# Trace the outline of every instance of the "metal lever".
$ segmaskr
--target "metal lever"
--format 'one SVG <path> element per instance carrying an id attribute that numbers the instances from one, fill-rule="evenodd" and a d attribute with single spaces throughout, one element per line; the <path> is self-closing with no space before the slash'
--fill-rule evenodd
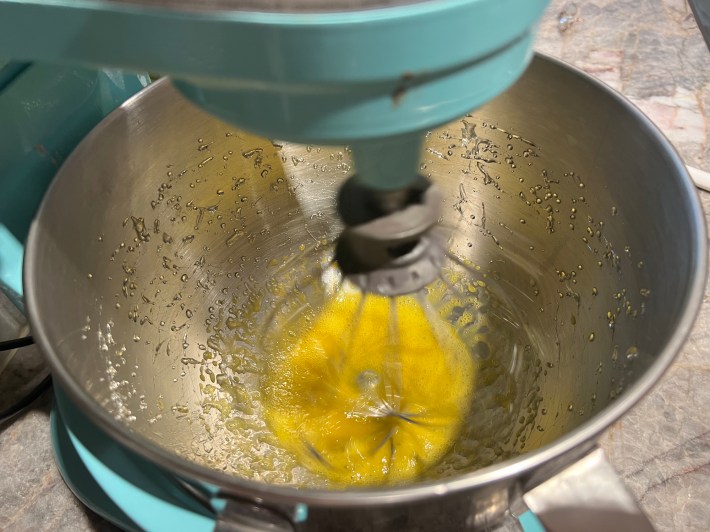
<path id="1" fill-rule="evenodd" d="M 654 528 L 633 497 L 608 461 L 602 449 L 597 448 L 567 468 L 523 495 L 526 504 L 543 524 L 548 532 L 564 532 L 568 531 L 583 532 L 613 531 L 634 532 L 654 532 Z"/>
<path id="2" fill-rule="evenodd" d="M 214 532 L 292 532 L 296 530 L 295 522 L 305 518 L 302 507 L 293 509 L 293 515 L 289 515 L 289 510 L 264 506 L 254 501 L 240 499 L 234 496 L 216 491 L 212 492 L 204 486 L 186 481 L 176 476 L 171 478 L 177 486 L 198 502 L 211 514 L 216 514 Z M 213 504 L 218 500 L 224 503 L 224 506 Z"/>
<path id="3" fill-rule="evenodd" d="M 295 528 L 292 522 L 286 517 L 274 510 L 255 504 L 229 499 L 226 506 L 218 516 L 214 530 L 216 532 L 294 532 Z"/>

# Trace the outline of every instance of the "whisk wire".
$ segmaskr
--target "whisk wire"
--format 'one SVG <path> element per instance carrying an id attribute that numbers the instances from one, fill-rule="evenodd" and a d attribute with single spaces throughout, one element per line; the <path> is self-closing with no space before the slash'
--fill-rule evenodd
<path id="1" fill-rule="evenodd" d="M 397 431 L 397 427 L 393 425 L 383 439 L 369 452 L 373 455 L 376 454 L 385 445 L 389 442 L 391 442 L 391 456 L 394 451 L 393 439 Z"/>
<path id="2" fill-rule="evenodd" d="M 402 368 L 400 356 L 400 344 L 397 307 L 397 298 L 391 297 L 389 301 L 389 326 L 388 345 L 386 346 L 384 374 L 385 394 L 385 399 L 387 403 L 393 411 L 399 411 L 401 406 L 402 382 Z"/>
<path id="3" fill-rule="evenodd" d="M 341 360 L 340 361 L 341 368 L 344 367 L 347 361 L 347 357 L 353 346 L 353 342 L 356 333 L 359 326 L 361 317 L 363 313 L 368 295 L 366 291 L 361 294 L 360 300 L 353 316 L 353 320 L 352 320 L 349 333 L 345 345 L 341 347 L 340 356 Z"/>
<path id="4" fill-rule="evenodd" d="M 427 299 L 425 289 L 423 289 L 416 292 L 415 296 L 427 319 L 428 324 L 429 324 L 437 345 L 442 345 L 443 338 L 441 337 L 439 328 L 436 325 L 441 318 L 436 313 L 429 301 Z"/>
<path id="5" fill-rule="evenodd" d="M 295 279 L 292 286 L 289 287 L 288 294 L 285 299 L 276 303 L 266 317 L 262 326 L 264 331 L 272 330 L 277 327 L 280 329 L 291 325 L 293 321 L 301 317 L 306 310 L 312 306 L 309 302 L 309 298 L 305 291 L 313 284 L 320 281 L 325 271 L 334 266 L 335 262 L 334 258 L 330 258 L 325 265 L 319 264 L 307 270 L 306 274 L 299 279 Z M 295 300 L 300 297 L 304 302 L 295 309 L 289 312 L 285 318 L 285 322 L 277 323 L 284 309 L 291 309 Z M 290 256 L 281 266 L 277 271 L 276 278 L 279 271 L 283 270 L 286 266 L 293 263 L 295 259 Z M 336 294 L 340 289 L 344 282 L 343 276 L 339 276 L 335 290 Z M 309 255 L 317 251 L 316 246 L 312 246 L 305 254 Z"/>

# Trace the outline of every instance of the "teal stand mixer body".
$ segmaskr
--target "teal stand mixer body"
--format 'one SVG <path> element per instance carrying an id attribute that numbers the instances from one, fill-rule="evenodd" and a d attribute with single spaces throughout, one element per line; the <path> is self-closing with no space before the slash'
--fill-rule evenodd
<path id="1" fill-rule="evenodd" d="M 510 86 L 524 71 L 530 59 L 534 26 L 547 0 L 357 0 L 330 3 L 319 0 L 173 0 L 57 0 L 0 0 L 0 89 L 0 287 L 21 307 L 21 246 L 42 195 L 65 156 L 102 117 L 148 83 L 147 77 L 124 72 L 152 72 L 170 76 L 175 87 L 189 100 L 222 119 L 263 136 L 295 142 L 352 146 L 359 188 L 380 198 L 408 189 L 416 181 L 423 133 L 478 107 Z M 375 216 L 395 214 L 409 205 L 382 208 Z M 402 242 L 399 233 L 389 241 Z M 109 67 L 122 70 L 87 70 Z M 341 202 L 353 201 L 346 194 Z"/>
<path id="2" fill-rule="evenodd" d="M 69 0 L 47 3 L 40 0 L 1 0 L 0 5 L 0 48 L 4 57 L 16 61 L 117 68 L 129 71 L 168 74 L 184 96 L 222 119 L 263 136 L 295 142 L 351 145 L 360 182 L 370 189 L 387 191 L 405 188 L 415 181 L 423 133 L 483 104 L 510 86 L 523 72 L 531 57 L 532 30 L 547 0 L 431 0 L 427 1 L 359 0 L 333 4 L 315 0 L 250 2 L 245 0 L 146 2 Z M 6 178 L 21 150 L 8 148 L 0 188 L 6 202 L 17 194 L 39 198 L 42 188 Z M 3 209 L 1 221 L 20 242 L 33 208 Z M 41 115 L 19 119 L 3 109 L 3 135 L 17 137 L 28 120 L 45 121 Z M 18 291 L 16 249 L 13 258 L 2 257 L 4 283 Z M 12 99 L 12 84 L 8 81 L 0 96 L 3 100 Z M 127 97 L 137 88 L 126 82 L 121 96 Z M 56 131 L 55 136 L 69 137 L 74 144 L 81 138 Z M 87 117 L 85 132 L 100 116 Z M 24 80 L 18 73 L 14 84 Z"/>

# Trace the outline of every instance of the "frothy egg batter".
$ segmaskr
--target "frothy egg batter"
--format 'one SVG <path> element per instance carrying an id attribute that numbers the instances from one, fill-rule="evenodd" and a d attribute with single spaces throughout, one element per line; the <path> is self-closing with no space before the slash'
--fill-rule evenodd
<path id="1" fill-rule="evenodd" d="M 474 384 L 474 363 L 466 347 L 450 325 L 426 312 L 415 297 L 388 298 L 342 291 L 299 333 L 291 329 L 279 331 L 279 352 L 270 363 L 264 382 L 264 416 L 279 443 L 296 457 L 299 462 L 335 485 L 371 485 L 399 483 L 412 479 L 439 461 L 452 446 L 470 405 Z"/>

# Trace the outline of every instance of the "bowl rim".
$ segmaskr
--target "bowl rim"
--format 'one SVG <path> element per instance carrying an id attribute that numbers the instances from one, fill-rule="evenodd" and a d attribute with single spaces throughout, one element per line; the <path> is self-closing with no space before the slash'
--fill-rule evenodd
<path id="1" fill-rule="evenodd" d="M 690 332 L 701 306 L 707 274 L 707 245 L 705 220 L 696 189 L 682 160 L 670 142 L 650 119 L 622 95 L 602 82 L 565 62 L 537 52 L 535 60 L 561 68 L 602 92 L 622 106 L 649 132 L 660 149 L 664 150 L 679 179 L 687 200 L 690 219 L 697 228 L 693 235 L 694 254 L 691 258 L 691 276 L 686 297 L 676 328 L 651 366 L 646 369 L 641 377 L 617 399 L 584 423 L 548 444 L 512 459 L 455 477 L 394 487 L 348 488 L 344 490 L 309 489 L 282 485 L 273 485 L 241 478 L 203 466 L 182 457 L 131 431 L 129 427 L 117 421 L 86 392 L 61 363 L 57 347 L 50 342 L 37 304 L 38 294 L 32 281 L 38 274 L 37 249 L 42 237 L 42 229 L 39 221 L 58 179 L 53 180 L 32 223 L 27 241 L 24 262 L 24 290 L 29 318 L 35 339 L 46 356 L 57 382 L 73 403 L 114 440 L 170 472 L 219 487 L 226 493 L 285 504 L 305 504 L 320 507 L 356 507 L 410 503 L 432 497 L 472 490 L 503 482 L 511 484 L 524 475 L 566 455 L 571 456 L 562 465 L 570 463 L 573 450 L 587 449 L 596 437 L 631 408 L 657 383 L 680 351 Z M 63 164 L 69 166 L 82 156 L 83 148 L 101 135 L 102 131 L 148 94 L 169 89 L 170 80 L 163 78 L 134 95 L 106 117 L 85 137 Z"/>

